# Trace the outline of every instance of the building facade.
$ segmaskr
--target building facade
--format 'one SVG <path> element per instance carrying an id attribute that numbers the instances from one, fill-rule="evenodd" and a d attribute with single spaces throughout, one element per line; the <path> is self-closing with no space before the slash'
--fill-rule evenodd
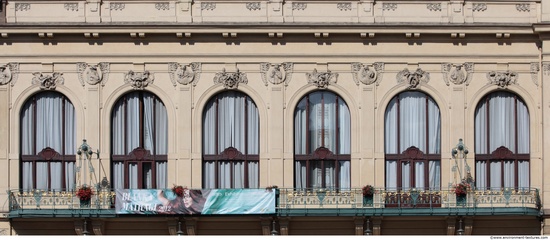
<path id="1" fill-rule="evenodd" d="M 398 1 L 390 0 L 328 1 L 250 1 L 130 0 L 42 1 L 13 0 L 1 2 L 0 33 L 0 185 L 3 202 L 0 230 L 7 235 L 64 234 L 127 235 L 163 235 L 183 233 L 191 235 L 266 235 L 272 232 L 285 235 L 419 234 L 424 235 L 548 234 L 550 196 L 546 144 L 550 140 L 549 85 L 544 82 L 550 79 L 550 3 L 542 0 L 485 0 Z M 174 184 L 196 189 L 271 189 L 277 185 L 276 212 L 268 214 L 173 215 L 117 214 L 114 203 L 116 189 L 170 189 Z M 84 185 L 91 186 L 94 193 L 89 206 L 80 204 L 75 192 Z"/>

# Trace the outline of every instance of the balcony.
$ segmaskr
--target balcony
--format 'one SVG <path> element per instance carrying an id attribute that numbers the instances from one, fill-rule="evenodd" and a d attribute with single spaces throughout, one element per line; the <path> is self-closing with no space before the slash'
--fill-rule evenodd
<path id="1" fill-rule="evenodd" d="M 540 216 L 541 202 L 538 189 L 516 190 L 512 189 L 490 190 L 477 190 L 468 192 L 465 197 L 457 197 L 453 189 L 430 191 L 412 189 L 408 190 L 398 190 L 376 189 L 372 196 L 364 197 L 361 189 L 339 190 L 313 189 L 298 190 L 294 189 L 282 188 L 277 191 L 277 216 L 423 216 L 476 215 L 480 216 L 503 215 L 519 215 Z M 29 217 L 116 217 L 114 205 L 115 192 L 105 190 L 100 191 L 93 195 L 89 203 L 83 203 L 76 197 L 75 192 L 67 191 L 51 191 L 35 190 L 31 191 L 11 190 L 9 194 L 9 202 L 10 218 Z"/>

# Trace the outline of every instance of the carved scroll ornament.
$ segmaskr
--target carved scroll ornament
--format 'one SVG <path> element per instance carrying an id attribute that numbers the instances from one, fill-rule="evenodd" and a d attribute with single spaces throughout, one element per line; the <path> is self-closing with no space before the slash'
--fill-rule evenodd
<path id="1" fill-rule="evenodd" d="M 511 71 L 501 72 L 492 71 L 486 74 L 490 84 L 492 84 L 496 85 L 501 88 L 504 88 L 512 84 L 516 84 L 517 79 L 519 75 L 515 72 Z"/>
<path id="2" fill-rule="evenodd" d="M 308 77 L 308 83 L 313 84 L 314 84 L 319 88 L 327 88 L 331 83 L 335 83 L 337 82 L 338 74 L 336 73 L 332 73 L 330 70 L 326 72 L 318 72 L 315 68 L 312 73 L 306 73 L 307 79 Z"/>
<path id="3" fill-rule="evenodd" d="M 248 80 L 246 74 L 239 71 L 239 69 L 238 68 L 236 72 L 226 72 L 225 67 L 222 72 L 217 72 L 214 78 L 214 83 L 216 84 L 220 83 L 223 84 L 224 88 L 231 89 L 237 88 L 240 82 L 241 83 L 247 84 Z"/>
<path id="4" fill-rule="evenodd" d="M 39 85 L 40 89 L 45 90 L 54 90 L 57 86 L 59 84 L 64 84 L 64 82 L 63 73 L 55 72 L 51 74 L 53 75 L 45 75 L 39 72 L 34 72 L 33 74 L 34 76 L 32 80 L 32 84 L 35 85 Z"/>
<path id="5" fill-rule="evenodd" d="M 425 83 L 429 82 L 429 77 L 430 79 L 429 73 L 426 72 L 419 68 L 415 71 L 414 72 L 410 72 L 406 67 L 405 69 L 399 72 L 396 77 L 398 83 L 404 83 L 408 84 L 410 89 L 417 88 L 420 83 Z"/>

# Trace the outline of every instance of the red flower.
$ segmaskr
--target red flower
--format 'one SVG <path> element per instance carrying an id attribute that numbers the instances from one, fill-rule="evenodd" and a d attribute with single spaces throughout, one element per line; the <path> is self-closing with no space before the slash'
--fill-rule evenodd
<path id="1" fill-rule="evenodd" d="M 76 195 L 80 200 L 90 200 L 92 195 L 94 194 L 92 190 L 89 186 L 83 185 L 85 186 L 83 186 L 77 190 Z"/>
<path id="2" fill-rule="evenodd" d="M 462 182 L 460 183 L 455 185 L 455 189 L 454 190 L 456 195 L 459 196 L 466 196 L 466 195 L 470 188 L 470 185 L 468 183 Z"/>
<path id="3" fill-rule="evenodd" d="M 367 185 L 362 188 L 362 192 L 363 196 L 370 196 L 368 197 L 373 196 L 374 192 L 374 190 L 373 186 L 369 185 Z"/>
<path id="4" fill-rule="evenodd" d="M 175 194 L 179 197 L 183 197 L 184 193 L 187 188 L 186 187 L 178 186 L 180 185 L 176 186 L 174 184 L 174 188 L 173 186 L 172 190 L 174 193 Z"/>

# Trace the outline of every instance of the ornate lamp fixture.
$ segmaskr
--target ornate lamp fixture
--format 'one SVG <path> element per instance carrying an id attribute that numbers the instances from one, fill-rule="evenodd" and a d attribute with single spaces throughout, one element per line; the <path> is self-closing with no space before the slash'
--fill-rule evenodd
<path id="1" fill-rule="evenodd" d="M 452 171 L 454 172 L 458 172 L 459 179 L 458 182 L 465 182 L 471 185 L 474 183 L 474 179 L 471 175 L 471 171 L 470 167 L 467 162 L 467 154 L 469 153 L 468 148 L 464 145 L 463 141 L 464 140 L 460 138 L 458 143 L 455 148 L 452 149 L 452 158 L 453 158 L 455 162 L 455 166 L 453 166 Z M 465 172 L 466 176 L 463 176 L 463 172 Z"/>
<path id="2" fill-rule="evenodd" d="M 372 231 L 370 228 L 370 218 L 369 216 L 366 220 L 366 227 L 364 231 L 364 235 L 372 235 L 373 232 Z"/>
<path id="3" fill-rule="evenodd" d="M 279 235 L 279 234 L 276 229 L 276 223 L 274 219 L 272 222 L 272 228 L 271 235 Z"/>
<path id="4" fill-rule="evenodd" d="M 175 233 L 179 236 L 185 235 L 186 234 L 182 231 L 181 226 L 181 221 L 178 220 L 178 231 Z"/>

